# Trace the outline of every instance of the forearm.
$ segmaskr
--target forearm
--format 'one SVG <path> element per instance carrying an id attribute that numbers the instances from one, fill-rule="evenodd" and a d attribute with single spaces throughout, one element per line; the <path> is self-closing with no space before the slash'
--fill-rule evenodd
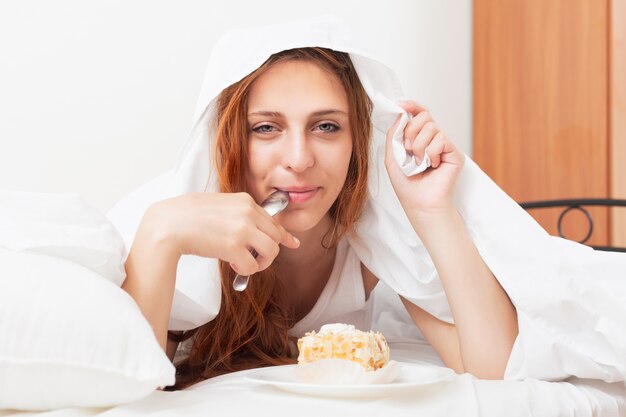
<path id="1" fill-rule="evenodd" d="M 167 247 L 166 242 L 156 236 L 150 228 L 143 229 L 140 227 L 125 264 L 126 272 L 126 278 L 122 286 L 134 299 L 145 317 L 153 328 L 156 338 L 164 350 L 166 349 L 168 325 L 175 285 L 175 280 L 177 265 L 180 256 Z"/>
<path id="2" fill-rule="evenodd" d="M 455 208 L 444 211 L 425 213 L 410 213 L 409 218 L 413 226 L 425 245 L 437 269 L 453 315 L 458 336 L 461 357 L 465 371 L 469 372 L 481 378 L 498 379 L 502 378 L 515 340 L 518 332 L 516 311 L 506 293 L 487 266 L 474 245 L 461 218 Z"/>
<path id="3" fill-rule="evenodd" d="M 465 371 L 460 352 L 459 340 L 455 325 L 442 321 L 404 298 L 400 297 L 404 305 L 417 327 L 426 339 L 435 350 L 446 366 L 453 369 L 456 373 L 464 373 Z"/>

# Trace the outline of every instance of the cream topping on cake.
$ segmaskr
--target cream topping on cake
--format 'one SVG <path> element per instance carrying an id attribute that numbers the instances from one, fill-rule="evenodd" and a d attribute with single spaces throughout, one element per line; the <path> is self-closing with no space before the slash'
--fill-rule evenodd
<path id="1" fill-rule="evenodd" d="M 323 325 L 320 329 L 318 333 L 320 335 L 324 335 L 328 333 L 355 333 L 356 329 L 354 325 L 350 325 L 341 323 L 335 323 Z"/>

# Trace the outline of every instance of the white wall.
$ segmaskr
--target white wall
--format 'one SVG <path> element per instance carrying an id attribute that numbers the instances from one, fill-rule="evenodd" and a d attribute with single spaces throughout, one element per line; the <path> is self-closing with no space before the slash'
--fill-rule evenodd
<path id="1" fill-rule="evenodd" d="M 370 41 L 380 57 L 396 70 L 407 95 L 429 107 L 442 128 L 468 153 L 471 147 L 471 0 L 391 0 L 319 0 L 308 2 L 285 0 L 244 1 L 232 0 L 221 2 L 203 0 L 171 1 L 141 0 L 0 0 L 0 188 L 33 191 L 58 192 L 77 192 L 102 210 L 107 210 L 121 197 L 144 182 L 171 167 L 189 128 L 197 94 L 211 47 L 220 34 L 230 28 L 332 12 L 341 17 Z"/>

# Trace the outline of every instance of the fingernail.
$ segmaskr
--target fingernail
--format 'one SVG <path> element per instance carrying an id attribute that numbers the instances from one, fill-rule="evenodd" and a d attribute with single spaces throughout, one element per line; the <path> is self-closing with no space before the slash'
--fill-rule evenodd
<path id="1" fill-rule="evenodd" d="M 300 243 L 299 239 L 298 239 L 294 236 L 293 238 L 295 242 L 299 245 L 300 245 Z"/>

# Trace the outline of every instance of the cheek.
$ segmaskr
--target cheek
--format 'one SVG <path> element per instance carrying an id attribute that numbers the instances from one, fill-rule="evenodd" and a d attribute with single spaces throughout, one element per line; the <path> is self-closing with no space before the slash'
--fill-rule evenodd
<path id="1" fill-rule="evenodd" d="M 348 173 L 352 152 L 352 146 L 345 145 L 339 149 L 335 149 L 331 152 L 327 152 L 325 157 L 324 166 L 325 171 L 332 174 L 333 182 L 333 190 L 332 194 L 337 198 L 344 186 Z"/>
<path id="2" fill-rule="evenodd" d="M 275 157 L 270 147 L 264 146 L 256 146 L 251 143 L 248 149 L 247 178 L 248 191 L 256 200 L 263 192 L 262 188 L 264 179 L 266 179 L 275 163 Z"/>
<path id="3" fill-rule="evenodd" d="M 258 140 L 250 139 L 248 143 L 248 166 L 258 171 L 263 169 L 263 165 L 268 165 L 267 161 L 271 160 L 276 157 L 274 155 L 276 152 L 276 146 L 272 144 L 268 143 L 264 143 Z"/>
<path id="4" fill-rule="evenodd" d="M 351 159 L 352 159 L 353 148 L 351 144 L 349 145 L 351 146 L 346 146 L 344 150 L 340 153 L 341 157 L 338 157 L 336 162 L 337 166 L 341 168 L 344 174 L 344 176 L 347 176 L 348 171 Z"/>
<path id="5" fill-rule="evenodd" d="M 247 179 L 248 189 L 253 195 L 263 171 L 263 158 L 251 147 L 248 152 L 247 173 Z"/>

